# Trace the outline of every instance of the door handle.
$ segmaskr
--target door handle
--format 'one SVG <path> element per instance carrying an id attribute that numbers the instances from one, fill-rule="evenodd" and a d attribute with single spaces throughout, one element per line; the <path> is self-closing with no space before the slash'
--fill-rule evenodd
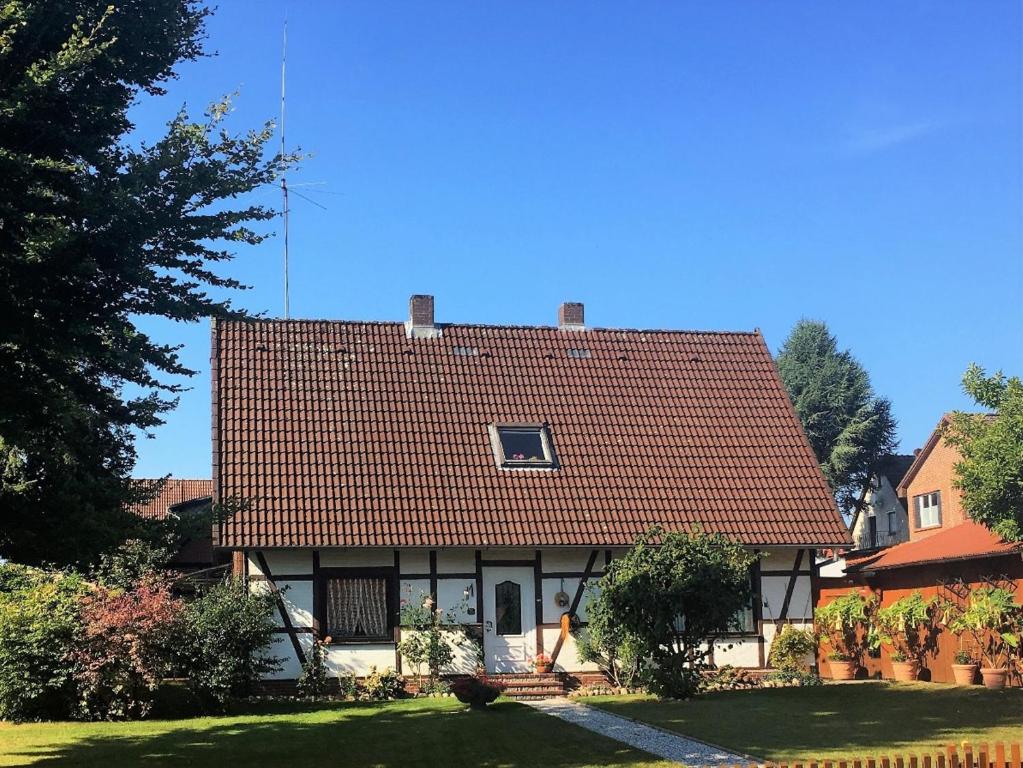
<path id="1" fill-rule="evenodd" d="M 493 624 L 492 620 L 489 620 L 485 621 L 485 631 L 488 632 L 492 632 L 493 630 Z"/>

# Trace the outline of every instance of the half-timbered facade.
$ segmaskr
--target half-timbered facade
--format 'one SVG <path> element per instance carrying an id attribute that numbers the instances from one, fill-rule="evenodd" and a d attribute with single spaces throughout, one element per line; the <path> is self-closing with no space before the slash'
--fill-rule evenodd
<path id="1" fill-rule="evenodd" d="M 563 304 L 555 327 L 482 326 L 435 323 L 432 296 L 415 296 L 405 323 L 290 321 L 216 322 L 212 332 L 214 495 L 231 513 L 214 531 L 217 546 L 233 553 L 236 571 L 277 596 L 285 679 L 296 678 L 315 636 L 331 638 L 327 660 L 332 669 L 362 675 L 372 667 L 407 667 L 397 653 L 402 603 L 428 597 L 456 623 L 474 626 L 482 640 L 484 663 L 490 672 L 522 672 L 539 652 L 553 658 L 557 672 L 595 672 L 578 660 L 568 618 L 585 623 L 588 590 L 612 560 L 653 524 L 675 531 L 701 527 L 736 537 L 765 556 L 752 574 L 755 598 L 733 635 L 714 648 L 715 662 L 747 667 L 763 666 L 775 630 L 782 622 L 811 622 L 815 548 L 848 544 L 848 535 L 760 334 L 594 329 L 585 325 L 581 304 Z M 478 659 L 451 634 L 459 653 L 449 672 L 472 671 Z"/>

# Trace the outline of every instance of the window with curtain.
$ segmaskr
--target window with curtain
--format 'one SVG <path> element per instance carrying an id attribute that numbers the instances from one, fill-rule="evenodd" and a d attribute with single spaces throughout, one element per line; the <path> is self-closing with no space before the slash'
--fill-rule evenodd
<path id="1" fill-rule="evenodd" d="M 388 579 L 380 577 L 365 578 L 330 578 L 326 580 L 325 598 L 326 604 L 326 634 L 336 640 L 365 639 L 389 639 L 389 632 L 387 590 Z"/>

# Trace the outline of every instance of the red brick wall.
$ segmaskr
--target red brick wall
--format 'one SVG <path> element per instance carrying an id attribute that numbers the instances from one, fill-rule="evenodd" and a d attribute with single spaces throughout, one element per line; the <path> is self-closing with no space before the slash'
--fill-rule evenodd
<path id="1" fill-rule="evenodd" d="M 954 466 L 961 458 L 957 450 L 947 445 L 943 440 L 939 440 L 907 487 L 907 496 L 906 501 L 910 525 L 910 540 L 916 540 L 925 538 L 944 529 L 957 525 L 966 519 L 961 502 L 961 492 L 952 487 L 955 474 Z M 915 496 L 940 490 L 941 496 L 941 526 L 922 530 L 917 527 L 917 520 Z"/>

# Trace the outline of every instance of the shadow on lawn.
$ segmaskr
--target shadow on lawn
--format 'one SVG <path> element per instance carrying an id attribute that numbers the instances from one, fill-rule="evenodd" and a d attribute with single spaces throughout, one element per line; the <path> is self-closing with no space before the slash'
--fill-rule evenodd
<path id="1" fill-rule="evenodd" d="M 39 766 L 101 766 L 105 768 L 140 765 L 211 766 L 300 764 L 305 768 L 363 766 L 390 768 L 400 766 L 460 766 L 489 768 L 543 765 L 552 768 L 579 768 L 598 765 L 641 766 L 653 761 L 650 757 L 517 704 L 502 701 L 486 712 L 471 712 L 446 704 L 435 707 L 403 704 L 371 705 L 347 704 L 314 709 L 300 708 L 298 713 L 127 724 L 98 724 L 98 731 L 66 743 L 22 752 L 18 756 Z"/>
<path id="2" fill-rule="evenodd" d="M 981 687 L 961 688 L 925 684 L 911 685 L 864 683 L 847 685 L 712 693 L 689 702 L 669 702 L 614 700 L 599 703 L 603 709 L 757 755 L 807 754 L 815 750 L 848 750 L 848 757 L 866 755 L 894 744 L 944 745 L 957 736 L 967 738 L 994 728 L 1019 729 L 1017 738 L 1023 738 L 1023 690 L 988 691 Z"/>

